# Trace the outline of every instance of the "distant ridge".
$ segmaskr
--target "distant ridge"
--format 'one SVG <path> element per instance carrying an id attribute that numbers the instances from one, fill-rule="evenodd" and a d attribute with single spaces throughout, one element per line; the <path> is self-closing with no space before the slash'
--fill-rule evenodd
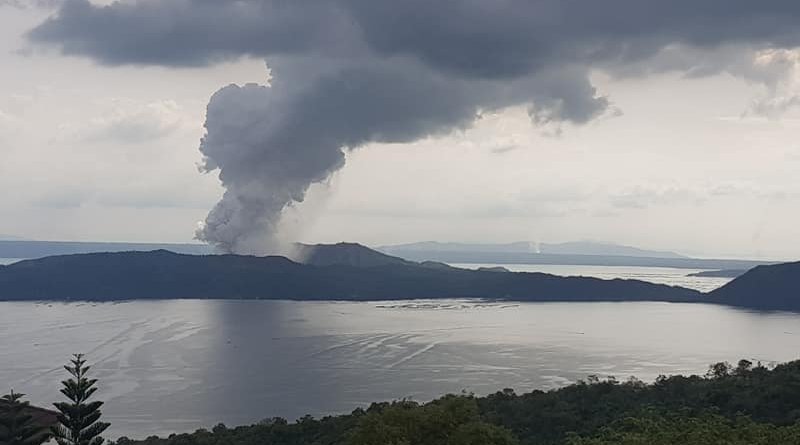
<path id="1" fill-rule="evenodd" d="M 488 244 L 467 244 L 426 242 L 399 246 L 389 246 L 375 250 L 353 243 L 311 245 L 297 244 L 295 252 L 289 256 L 298 261 L 317 265 L 336 264 L 347 264 L 365 267 L 386 264 L 399 264 L 403 262 L 427 263 L 431 266 L 441 267 L 445 263 L 547 264 L 617 266 L 666 267 L 694 269 L 749 269 L 755 266 L 772 263 L 762 261 L 697 259 L 684 257 L 662 258 L 639 256 L 575 254 L 553 253 L 536 253 L 531 250 L 536 248 L 532 243 Z M 201 244 L 125 243 L 54 241 L 0 240 L 0 258 L 40 258 L 48 256 L 99 252 L 144 252 L 163 249 L 178 253 L 194 255 L 206 255 L 218 253 L 212 246 Z M 639 251 L 637 255 L 655 252 L 622 246 L 614 250 L 606 244 L 584 243 L 584 251 L 603 249 L 608 252 L 624 253 L 632 249 Z M 552 251 L 575 251 L 574 243 L 541 245 Z M 468 248 L 479 248 L 484 250 L 478 252 L 466 250 Z M 425 250 L 432 246 L 438 246 L 433 250 Z"/>
<path id="2" fill-rule="evenodd" d="M 479 243 L 461 243 L 426 241 L 414 243 L 384 246 L 378 247 L 378 250 L 391 254 L 398 254 L 404 252 L 460 252 L 483 253 L 519 253 L 569 255 L 593 255 L 662 258 L 689 258 L 674 252 L 647 250 L 629 246 L 591 241 L 581 241 L 558 243 L 547 243 L 517 242 L 501 244 Z"/>
<path id="3" fill-rule="evenodd" d="M 0 239 L 0 258 L 39 258 L 48 256 L 100 252 L 152 251 L 162 249 L 169 250 L 177 253 L 192 254 L 210 254 L 214 252 L 213 247 L 205 244 L 145 243 L 99 242 L 63 241 L 51 241 L 21 240 L 17 239 L 5 240 Z"/>
<path id="4" fill-rule="evenodd" d="M 22 237 L 11 235 L 4 234 L 0 234 L 0 241 L 24 241 L 28 239 Z"/>
<path id="5" fill-rule="evenodd" d="M 671 252 L 649 251 L 632 247 L 609 244 L 586 242 L 555 244 L 541 244 L 537 247 L 534 243 L 522 242 L 506 244 L 475 244 L 424 242 L 408 244 L 378 247 L 380 251 L 412 261 L 436 261 L 448 263 L 483 264 L 489 263 L 502 264 L 578 265 L 593 266 L 660 267 L 692 269 L 749 269 L 758 265 L 773 264 L 773 262 L 727 259 L 700 259 L 687 257 Z"/>

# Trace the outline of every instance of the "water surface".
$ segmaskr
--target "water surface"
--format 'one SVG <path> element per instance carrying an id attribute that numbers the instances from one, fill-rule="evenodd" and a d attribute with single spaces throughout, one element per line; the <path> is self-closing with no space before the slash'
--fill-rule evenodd
<path id="1" fill-rule="evenodd" d="M 649 381 L 660 374 L 703 373 L 711 362 L 744 358 L 769 363 L 791 360 L 798 356 L 799 314 L 757 313 L 711 305 L 655 303 L 544 303 L 500 304 L 471 301 L 406 301 L 385 303 L 184 300 L 91 304 L 0 303 L 0 382 L 9 389 L 25 393 L 37 404 L 47 405 L 59 397 L 58 386 L 65 373 L 60 366 L 72 352 L 87 352 L 100 382 L 99 396 L 106 401 L 105 417 L 113 423 L 109 436 L 141 437 L 187 431 L 224 422 L 229 425 L 251 423 L 273 415 L 293 419 L 308 413 L 315 415 L 346 412 L 374 401 L 406 397 L 424 401 L 448 392 L 473 391 L 481 395 L 508 387 L 521 391 L 560 386 L 592 374 L 622 378 L 633 375 Z"/>

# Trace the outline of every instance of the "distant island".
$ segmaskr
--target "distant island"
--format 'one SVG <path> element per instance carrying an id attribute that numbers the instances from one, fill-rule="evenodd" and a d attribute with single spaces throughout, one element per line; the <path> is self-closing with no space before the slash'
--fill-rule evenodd
<path id="1" fill-rule="evenodd" d="M 98 253 L 55 256 L 23 261 L 0 267 L 0 300 L 90 300 L 103 301 L 139 299 L 256 299 L 337 300 L 370 300 L 468 298 L 503 299 L 521 301 L 667 301 L 684 302 L 699 301 L 701 294 L 693 290 L 632 280 L 606 280 L 582 277 L 561 277 L 539 273 L 506 273 L 460 269 L 437 263 L 415 263 L 389 256 L 356 244 L 339 244 L 308 256 L 308 263 L 302 264 L 283 257 L 264 257 L 229 255 L 187 255 L 161 250 L 146 252 Z"/>
<path id="2" fill-rule="evenodd" d="M 523 242 L 500 244 L 480 244 L 425 242 L 380 247 L 373 249 L 399 260 L 418 263 L 425 262 L 483 264 L 517 264 L 652 267 L 664 267 L 694 269 L 733 269 L 746 270 L 758 265 L 773 264 L 765 261 L 718 259 L 700 259 L 687 257 L 673 252 L 648 250 L 616 244 L 582 241 L 552 244 Z M 0 238 L 0 258 L 15 259 L 27 259 L 58 255 L 103 252 L 120 252 L 166 250 L 177 253 L 197 255 L 219 254 L 212 246 L 196 243 L 179 244 L 22 240 L 24 239 Z M 326 245 L 295 244 L 296 252 L 290 256 L 294 261 L 305 262 L 306 257 L 316 256 L 320 250 L 327 250 L 325 258 L 340 254 L 349 255 L 345 252 L 332 253 L 345 243 Z"/>
<path id="3" fill-rule="evenodd" d="M 418 263 L 390 256 L 357 244 L 342 243 L 325 246 L 306 246 L 303 264 L 280 256 L 201 255 L 180 254 L 168 251 L 96 253 L 54 256 L 20 262 L 0 267 L 0 301 L 38 300 L 70 301 L 81 300 L 108 301 L 139 299 L 276 299 L 299 300 L 352 300 L 356 301 L 414 299 L 477 298 L 543 302 L 596 301 L 618 302 L 625 301 L 704 302 L 763 309 L 800 310 L 799 287 L 800 263 L 757 267 L 725 286 L 709 294 L 683 288 L 632 280 L 607 280 L 585 277 L 563 277 L 540 273 L 509 272 L 494 268 L 479 270 L 462 269 L 435 262 Z"/>

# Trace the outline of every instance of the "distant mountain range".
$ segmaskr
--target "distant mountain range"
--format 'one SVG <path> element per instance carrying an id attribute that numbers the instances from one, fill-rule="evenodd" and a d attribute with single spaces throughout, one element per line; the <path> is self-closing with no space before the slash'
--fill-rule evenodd
<path id="1" fill-rule="evenodd" d="M 200 255 L 214 253 L 213 247 L 205 244 L 179 244 L 157 243 L 125 243 L 62 241 L 44 241 L 13 239 L 0 239 L 0 258 L 40 258 L 45 256 L 103 252 L 148 251 L 163 249 L 178 253 Z"/>
<path id="2" fill-rule="evenodd" d="M 761 261 L 698 259 L 686 257 L 672 252 L 653 251 L 605 243 L 587 242 L 573 242 L 557 244 L 534 244 L 526 242 L 503 244 L 476 244 L 424 242 L 377 248 L 386 256 L 378 257 L 378 252 L 356 244 L 344 243 L 325 245 L 310 245 L 298 244 L 295 253 L 288 256 L 297 261 L 320 265 L 324 258 L 332 257 L 341 260 L 349 257 L 350 264 L 357 265 L 363 260 L 372 265 L 374 261 L 396 263 L 401 259 L 411 262 L 428 262 L 441 266 L 445 263 L 547 264 L 568 265 L 666 267 L 694 269 L 746 270 L 756 266 L 770 263 Z M 165 250 L 183 254 L 204 255 L 216 253 L 212 247 L 204 244 L 115 243 L 12 240 L 0 240 L 0 258 L 39 258 L 47 256 L 99 252 L 117 252 Z M 389 259 L 386 255 L 398 258 Z"/>
<path id="3" fill-rule="evenodd" d="M 403 253 L 416 252 L 505 253 L 547 254 L 562 255 L 592 255 L 638 257 L 659 258 L 689 258 L 674 252 L 647 250 L 621 245 L 588 241 L 569 242 L 553 244 L 545 243 L 519 242 L 500 244 L 485 244 L 447 243 L 431 241 L 377 247 L 378 250 L 401 257 Z"/>
<path id="4" fill-rule="evenodd" d="M 647 267 L 664 267 L 690 269 L 733 269 L 746 270 L 753 267 L 773 263 L 761 261 L 720 259 L 700 259 L 687 257 L 673 252 L 653 251 L 612 244 L 589 242 L 573 242 L 558 244 L 535 244 L 524 242 L 505 244 L 476 244 L 424 242 L 418 243 L 378 247 L 380 251 L 412 261 L 435 261 L 453 264 L 522 264 Z"/>
<path id="5" fill-rule="evenodd" d="M 11 235 L 1 234 L 0 235 L 0 241 L 21 241 L 28 240 L 25 238 Z"/>
<path id="6" fill-rule="evenodd" d="M 768 310 L 800 310 L 800 263 L 757 267 L 716 291 L 706 294 L 687 289 L 632 280 L 606 280 L 582 277 L 562 277 L 539 273 L 505 272 L 499 269 L 469 270 L 434 262 L 417 263 L 387 255 L 356 244 L 341 243 L 333 245 L 299 247 L 307 263 L 303 264 L 278 256 L 263 257 L 230 255 L 187 255 L 167 251 L 100 253 L 64 255 L 24 261 L 0 267 L 0 300 L 85 300 L 108 301 L 135 299 L 286 299 L 309 300 L 376 300 L 399 299 L 482 298 L 521 301 L 631 301 L 706 302 Z"/>

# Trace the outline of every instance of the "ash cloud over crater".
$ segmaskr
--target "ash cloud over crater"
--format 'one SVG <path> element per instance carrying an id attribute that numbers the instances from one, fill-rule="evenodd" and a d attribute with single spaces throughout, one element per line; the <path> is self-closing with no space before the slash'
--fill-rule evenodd
<path id="1" fill-rule="evenodd" d="M 284 208 L 302 200 L 311 184 L 325 180 L 344 165 L 346 152 L 373 142 L 404 143 L 469 127 L 485 112 L 527 105 L 533 125 L 583 124 L 613 109 L 611 102 L 590 83 L 593 69 L 620 76 L 642 76 L 661 71 L 677 71 L 696 76 L 728 72 L 775 88 L 787 76 L 785 64 L 766 65 L 757 56 L 765 51 L 791 50 L 800 44 L 800 3 L 795 1 L 693 0 L 611 0 L 603 2 L 580 0 L 421 1 L 377 2 L 373 0 L 171 0 L 128 0 L 101 6 L 85 0 L 66 0 L 56 13 L 27 34 L 31 44 L 55 46 L 65 54 L 88 57 L 107 65 L 203 66 L 243 57 L 265 58 L 273 76 L 269 85 L 228 85 L 213 95 L 207 109 L 206 134 L 200 145 L 204 171 L 218 171 L 226 192 L 198 231 L 198 237 L 231 252 L 262 253 L 279 248 L 275 234 Z"/>

